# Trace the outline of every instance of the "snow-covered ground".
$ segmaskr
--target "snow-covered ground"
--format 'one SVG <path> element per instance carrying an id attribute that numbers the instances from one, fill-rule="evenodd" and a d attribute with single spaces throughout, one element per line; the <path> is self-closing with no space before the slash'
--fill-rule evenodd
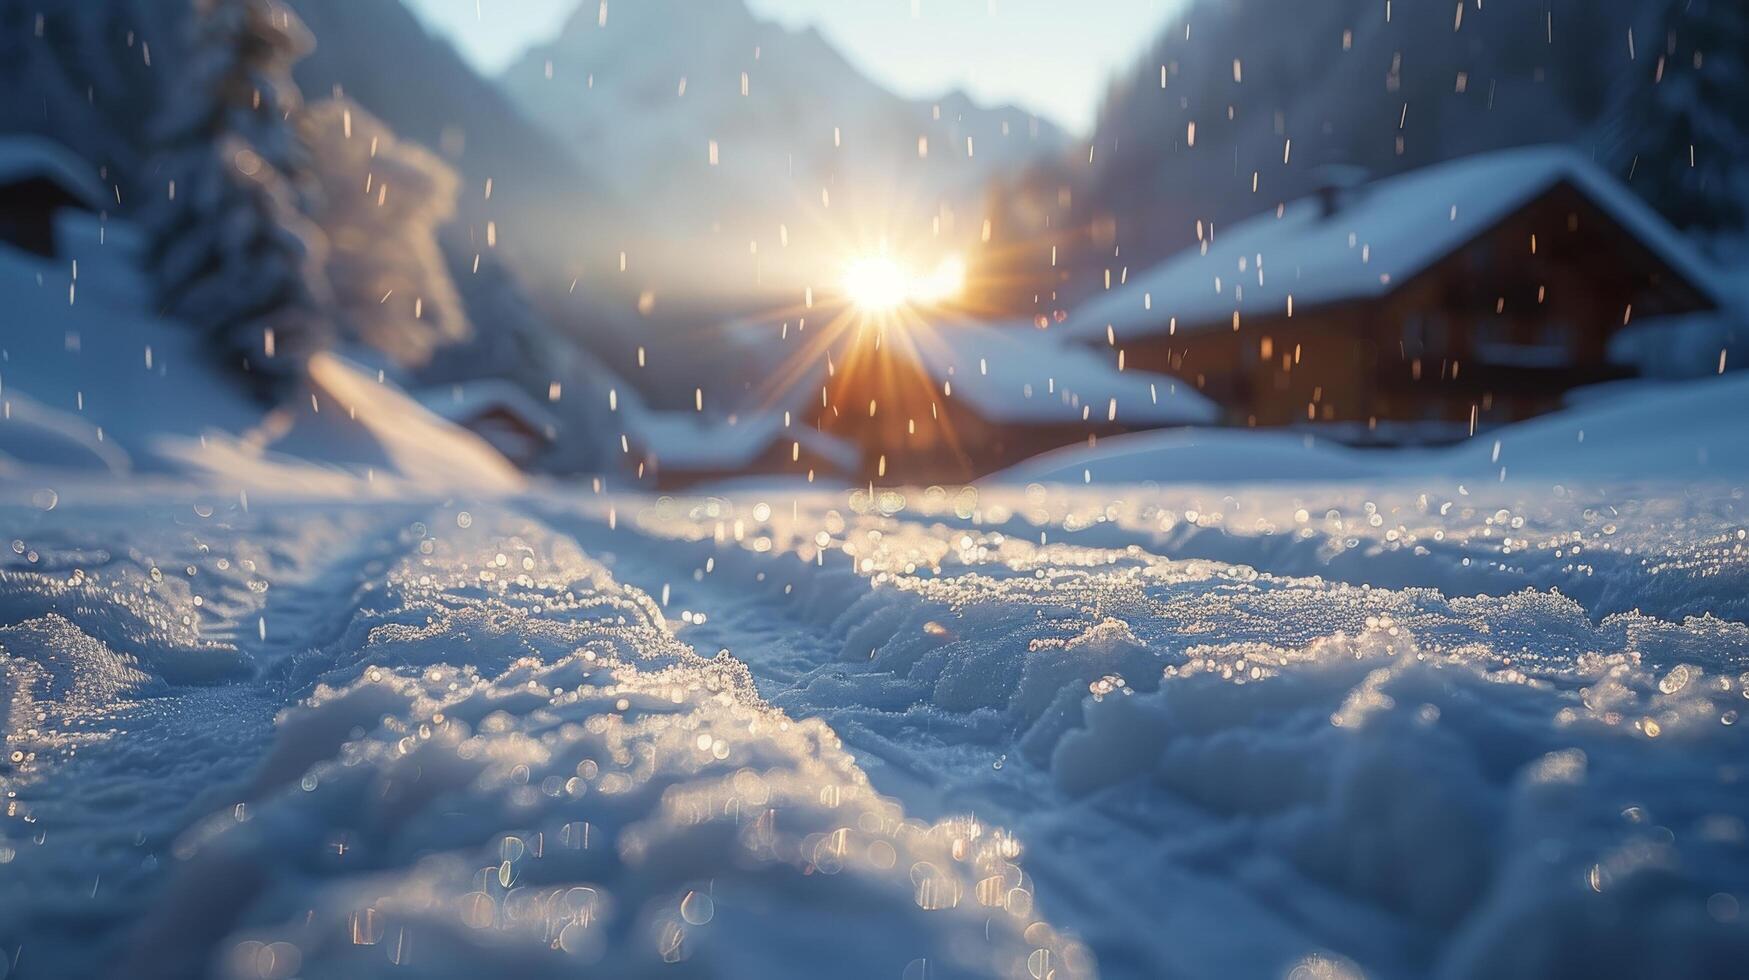
<path id="1" fill-rule="evenodd" d="M 0 975 L 272 977 L 555 975 L 900 976 L 1727 976 L 1749 957 L 1749 770 L 1740 713 L 1749 707 L 1749 518 L 1742 480 L 1504 482 L 1400 474 L 1367 482 L 1135 488 L 996 485 L 976 489 L 847 493 L 769 488 L 694 500 L 599 496 L 556 486 L 491 498 L 320 503 L 192 490 L 169 496 L 0 483 L 0 704 L 7 743 L 0 769 Z"/>
<path id="2" fill-rule="evenodd" d="M 1472 484 L 1530 480 L 1548 487 L 1560 482 L 1616 483 L 1651 478 L 1709 480 L 1749 479 L 1749 372 L 1681 382 L 1627 381 L 1576 389 L 1572 408 L 1514 425 L 1480 432 L 1471 439 L 1440 449 L 1387 451 L 1357 449 L 1322 439 L 1307 431 L 1210 429 L 1157 430 L 1108 439 L 1093 447 L 1072 447 L 1031 459 L 996 478 L 996 482 L 1100 485 L 1404 479 L 1415 480 L 1437 473 Z"/>
<path id="3" fill-rule="evenodd" d="M 332 352 L 316 355 L 303 385 L 274 405 L 253 397 L 189 325 L 151 314 L 149 294 L 135 266 L 139 232 L 123 222 L 107 226 L 83 215 L 65 215 L 59 233 L 72 258 L 49 261 L 0 245 L 0 293 L 7 307 L 0 335 L 0 478 L 38 487 L 104 475 L 283 493 L 294 491 L 333 496 L 402 494 L 413 486 L 426 493 L 459 486 L 507 489 L 522 484 L 521 474 L 475 435 L 423 410 L 385 375 Z"/>
<path id="4" fill-rule="evenodd" d="M 592 492 L 596 484 L 527 484 L 477 439 L 438 421 L 366 367 L 324 355 L 294 403 L 272 410 L 231 391 L 174 326 L 143 313 L 101 249 L 79 271 L 0 262 L 0 279 L 27 320 L 0 348 L 0 978 L 600 975 L 1528 977 L 1728 975 L 1749 960 L 1749 770 L 1740 713 L 1749 708 L 1749 383 L 1740 377 L 1610 392 L 1565 412 L 1442 450 L 1392 454 L 1338 449 L 1294 433 L 1191 431 L 1139 434 L 1040 458 L 976 488 L 850 492 L 755 482 L 689 500 Z"/>

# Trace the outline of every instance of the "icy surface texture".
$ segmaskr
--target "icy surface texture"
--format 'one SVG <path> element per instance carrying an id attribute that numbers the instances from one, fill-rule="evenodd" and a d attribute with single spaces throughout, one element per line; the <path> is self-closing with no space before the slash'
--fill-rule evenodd
<path id="1" fill-rule="evenodd" d="M 745 664 L 726 656 L 702 658 L 674 636 L 652 598 L 623 586 L 570 540 L 514 515 L 442 511 L 440 520 L 385 513 L 342 547 L 326 519 L 256 523 L 242 536 L 302 534 L 304 547 L 340 564 L 276 587 L 304 629 L 295 643 L 272 647 L 261 635 L 226 652 L 251 678 L 217 688 L 165 685 L 53 610 L 2 630 L 14 740 L 29 762 L 8 772 L 12 807 L 0 856 L 8 864 L 6 953 L 31 969 L 222 976 L 483 975 L 573 975 L 586 966 L 617 977 L 673 968 L 689 974 L 1091 975 L 1091 954 L 1040 918 L 1018 840 L 966 814 L 925 822 L 874 790 L 834 732 L 818 719 L 795 720 L 760 699 Z M 167 648 L 195 643 L 206 605 L 192 588 L 173 591 L 147 620 Z M 83 751 L 75 737 L 18 716 L 37 707 L 91 727 L 108 711 L 126 716 L 107 732 L 109 752 Z M 110 800 L 108 821 L 130 825 L 125 835 L 72 797 L 134 785 L 145 762 L 157 789 Z M 25 572 L 6 609 L 33 601 L 76 610 L 46 573 Z M 106 912 L 107 943 L 82 947 L 75 937 L 94 906 Z M 99 572 L 78 573 L 102 601 L 131 593 Z M 52 740 L 61 761 L 50 766 L 37 740 Z M 100 614 L 87 625 L 112 632 Z"/>
<path id="2" fill-rule="evenodd" d="M 543 975 L 996 976 L 1703 976 L 1728 974 L 1749 955 L 1749 802 L 1741 715 L 1749 682 L 1744 500 L 1734 487 L 1485 489 L 1449 485 L 1376 489 L 1139 490 L 1014 488 L 654 499 L 539 494 L 508 503 L 275 505 L 200 500 L 126 508 L 11 508 L 0 585 L 6 809 L 0 820 L 0 944 L 10 975 L 411 976 Z"/>

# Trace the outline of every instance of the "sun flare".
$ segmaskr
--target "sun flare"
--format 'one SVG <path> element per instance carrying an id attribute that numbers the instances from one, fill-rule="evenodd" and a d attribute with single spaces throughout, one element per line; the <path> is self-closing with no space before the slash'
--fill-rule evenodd
<path id="1" fill-rule="evenodd" d="M 894 310 L 905 304 L 908 298 L 908 276 L 897 262 L 885 256 L 870 256 L 855 259 L 847 263 L 843 276 L 842 285 L 846 297 L 853 306 L 868 312 L 885 312 Z"/>
<path id="2" fill-rule="evenodd" d="M 920 272 L 885 254 L 877 254 L 853 259 L 845 264 L 841 285 L 846 301 L 863 313 L 890 313 L 902 308 L 935 306 L 961 296 L 966 286 L 966 267 L 963 259 L 953 256 L 945 257 L 930 271 Z"/>

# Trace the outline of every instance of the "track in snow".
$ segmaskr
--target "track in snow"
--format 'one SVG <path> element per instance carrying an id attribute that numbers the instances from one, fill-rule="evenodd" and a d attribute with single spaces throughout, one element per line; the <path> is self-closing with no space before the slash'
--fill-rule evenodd
<path id="1" fill-rule="evenodd" d="M 12 694 L 29 685 L 53 732 L 12 711 L 9 740 L 38 753 L 6 774 L 15 812 L 0 828 L 10 870 L 0 942 L 21 976 L 140 963 L 142 972 L 265 975 L 457 971 L 645 970 L 671 959 L 706 970 L 985 973 L 1246 974 L 1356 968 L 1374 976 L 1540 973 L 1551 962 L 1588 972 L 1701 974 L 1746 953 L 1737 899 L 1749 891 L 1737 716 L 1749 667 L 1738 496 L 1559 496 L 1537 504 L 1419 492 L 1077 493 L 992 490 L 973 495 L 675 501 L 536 496 L 513 505 L 167 507 L 16 515 L 22 547 L 0 573 L 0 636 Z"/>

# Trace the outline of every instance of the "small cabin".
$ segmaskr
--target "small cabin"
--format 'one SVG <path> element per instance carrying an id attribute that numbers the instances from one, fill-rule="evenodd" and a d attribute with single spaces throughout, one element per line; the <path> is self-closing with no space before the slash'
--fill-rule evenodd
<path id="1" fill-rule="evenodd" d="M 767 411 L 731 415 L 724 421 L 708 420 L 693 412 L 651 410 L 627 415 L 628 444 L 637 461 L 636 477 L 659 490 L 680 490 L 747 477 L 780 476 L 839 485 L 855 477 L 857 458 L 854 448 L 815 429 L 796 424 L 784 425 L 782 413 Z"/>
<path id="2" fill-rule="evenodd" d="M 1610 338 L 1628 324 L 1716 309 L 1721 301 L 1701 255 L 1656 213 L 1584 155 L 1565 147 L 1532 147 L 1474 156 L 1371 183 L 1345 181 L 1227 228 L 1214 228 L 1204 242 L 1072 312 L 1064 326 L 1079 342 L 1124 359 L 1129 367 L 1176 378 L 1218 402 L 1229 425 L 1315 425 L 1355 442 L 1439 441 L 1554 410 L 1572 388 L 1618 379 L 1631 372 L 1609 357 Z"/>
<path id="3" fill-rule="evenodd" d="M 1060 345 L 1052 333 L 1027 324 L 997 326 L 968 321 L 942 320 L 889 328 L 877 343 L 868 331 L 834 358 L 834 365 L 809 408 L 808 424 L 860 448 L 862 480 L 923 483 L 954 483 L 977 479 L 1047 451 L 1133 431 L 1216 422 L 1220 411 L 1207 399 L 1176 379 L 1119 370 L 1114 361 L 1083 347 Z"/>
<path id="4" fill-rule="evenodd" d="M 0 243 L 45 258 L 58 258 L 57 218 L 66 209 L 96 213 L 105 207 L 104 190 L 85 162 L 55 142 L 33 135 L 0 136 Z"/>
<path id="5" fill-rule="evenodd" d="M 518 467 L 529 468 L 545 454 L 557 436 L 559 425 L 557 419 L 524 390 L 513 383 L 502 379 L 481 379 L 458 384 L 440 386 L 417 393 L 417 400 L 428 410 L 453 424 L 472 431 Z"/>

